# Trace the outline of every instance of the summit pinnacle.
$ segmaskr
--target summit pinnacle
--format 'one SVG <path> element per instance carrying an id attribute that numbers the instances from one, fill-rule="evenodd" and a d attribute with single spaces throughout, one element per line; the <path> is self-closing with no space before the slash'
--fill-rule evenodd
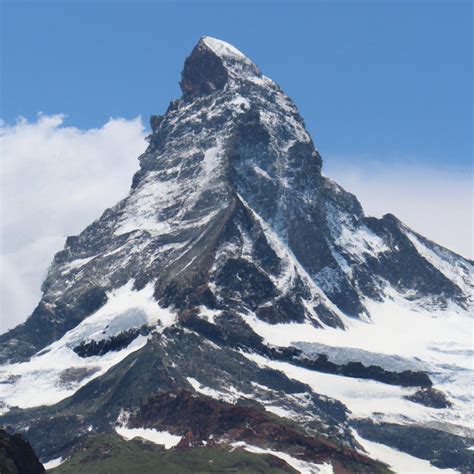
<path id="1" fill-rule="evenodd" d="M 226 42 L 209 37 L 203 37 L 199 41 L 186 61 L 182 73 L 181 87 L 185 96 L 195 97 L 209 94 L 217 90 L 223 89 L 228 82 L 238 77 L 242 79 L 247 76 L 261 77 L 261 74 L 256 66 L 242 53 L 234 47 Z"/>

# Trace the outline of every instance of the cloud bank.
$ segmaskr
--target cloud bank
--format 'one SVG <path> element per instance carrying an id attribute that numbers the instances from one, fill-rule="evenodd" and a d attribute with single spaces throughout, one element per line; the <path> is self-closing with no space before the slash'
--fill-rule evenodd
<path id="1" fill-rule="evenodd" d="M 41 297 L 40 287 L 55 252 L 62 249 L 66 236 L 77 234 L 87 225 L 100 216 L 104 209 L 111 206 L 127 194 L 133 173 L 139 168 L 137 158 L 145 149 L 145 129 L 140 119 L 111 119 L 99 129 L 82 130 L 66 125 L 64 115 L 40 116 L 34 121 L 20 120 L 14 125 L 0 124 L 1 244 L 0 333 L 24 321 L 31 313 Z M 356 194 L 364 206 L 367 214 L 378 216 L 390 211 L 422 234 L 468 257 L 472 257 L 472 187 L 471 176 L 413 166 L 389 164 L 361 158 L 347 157 L 325 157 L 325 173 Z"/>
<path id="2" fill-rule="evenodd" d="M 100 216 L 102 212 L 127 194 L 133 173 L 138 169 L 137 157 L 146 147 L 144 127 L 139 117 L 133 120 L 111 119 L 99 129 L 82 130 L 64 125 L 65 117 L 61 115 L 46 116 L 40 114 L 36 120 L 31 122 L 21 118 L 15 125 L 1 124 L 0 131 L 1 165 L 0 170 L 1 197 L 0 240 L 1 246 L 0 333 L 24 321 L 37 304 L 41 296 L 40 287 L 54 254 L 62 249 L 66 236 L 77 234 L 88 224 Z"/>

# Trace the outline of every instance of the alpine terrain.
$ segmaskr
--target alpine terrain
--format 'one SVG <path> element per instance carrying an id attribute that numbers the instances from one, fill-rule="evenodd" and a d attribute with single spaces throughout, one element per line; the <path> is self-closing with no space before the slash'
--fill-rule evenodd
<path id="1" fill-rule="evenodd" d="M 64 249 L 56 254 L 42 287 L 43 297 L 27 321 L 0 337 L 0 423 L 7 432 L 22 434 L 46 467 L 58 473 L 131 472 L 353 473 L 418 472 L 470 472 L 474 471 L 472 332 L 474 263 L 426 239 L 389 213 L 380 219 L 365 216 L 358 199 L 322 174 L 322 160 L 293 101 L 244 54 L 223 41 L 203 36 L 184 63 L 181 80 L 182 97 L 171 102 L 164 116 L 151 116 L 151 134 L 128 196 L 75 236 L 68 237 Z"/>

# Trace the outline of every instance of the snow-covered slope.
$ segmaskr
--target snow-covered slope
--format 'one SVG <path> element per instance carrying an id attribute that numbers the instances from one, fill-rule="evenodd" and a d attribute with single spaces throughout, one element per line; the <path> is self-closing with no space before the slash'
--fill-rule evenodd
<path id="1" fill-rule="evenodd" d="M 65 248 L 56 255 L 43 286 L 43 298 L 27 322 L 0 337 L 0 392 L 4 421 L 24 430 L 44 458 L 64 458 L 76 439 L 92 431 L 113 430 L 119 413 L 139 411 L 155 392 L 183 389 L 219 400 L 257 404 L 274 415 L 291 419 L 309 434 L 328 437 L 338 445 L 357 451 L 375 441 L 392 447 L 376 451 L 393 456 L 393 449 L 411 454 L 404 461 L 420 457 L 439 466 L 464 470 L 473 465 L 470 443 L 472 387 L 472 321 L 474 264 L 416 234 L 391 214 L 378 219 L 365 216 L 357 198 L 321 174 L 322 161 L 293 102 L 242 53 L 223 41 L 204 36 L 186 60 L 181 79 L 182 97 L 172 102 L 163 116 L 152 116 L 148 150 L 142 155 L 129 195 L 76 236 L 68 237 Z M 269 439 L 260 439 L 257 447 L 244 438 L 234 438 L 235 445 L 247 449 L 282 452 L 294 459 L 294 446 L 273 446 Z M 349 462 L 338 452 L 326 458 L 299 457 L 295 462 L 323 465 Z M 156 418 L 150 424 L 124 428 L 185 435 Z M 44 444 L 43 431 L 62 430 L 63 435 Z"/>

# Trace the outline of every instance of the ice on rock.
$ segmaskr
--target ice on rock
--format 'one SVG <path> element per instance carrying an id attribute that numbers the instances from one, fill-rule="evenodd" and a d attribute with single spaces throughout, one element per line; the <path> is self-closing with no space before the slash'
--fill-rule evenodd
<path id="1" fill-rule="evenodd" d="M 207 36 L 203 36 L 202 40 L 206 46 L 207 46 L 217 55 L 221 57 L 230 57 L 234 59 L 245 60 L 249 61 L 247 57 L 240 51 L 232 45 L 222 40 Z"/>

